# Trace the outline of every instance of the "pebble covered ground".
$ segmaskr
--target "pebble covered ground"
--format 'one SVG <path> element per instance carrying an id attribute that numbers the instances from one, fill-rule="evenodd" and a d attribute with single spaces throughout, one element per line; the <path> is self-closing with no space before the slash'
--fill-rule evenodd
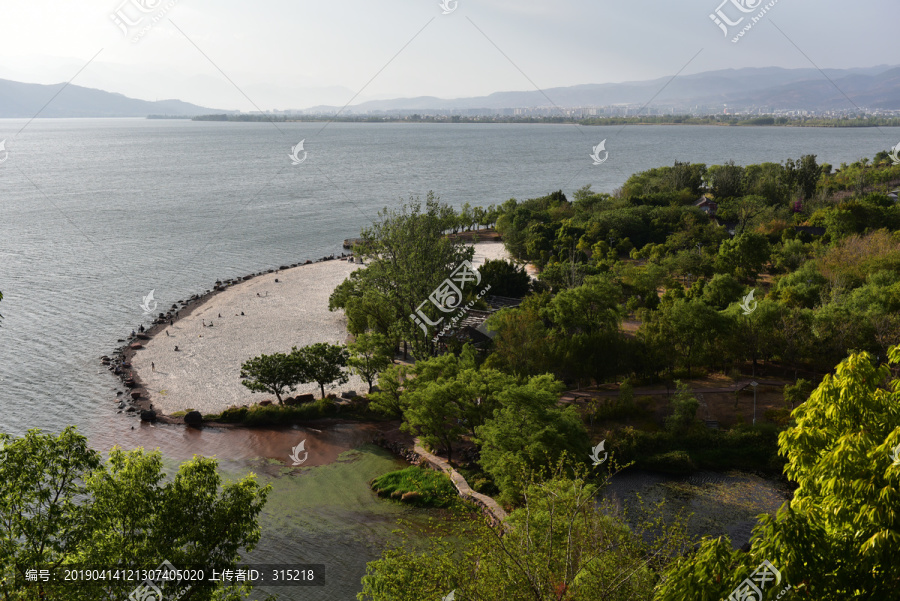
<path id="1" fill-rule="evenodd" d="M 292 346 L 300 347 L 319 342 L 342 344 L 347 342 L 346 320 L 342 311 L 330 312 L 327 308 L 331 291 L 361 265 L 332 259 L 259 276 L 230 287 L 212 297 L 174 324 L 147 341 L 130 361 L 146 389 L 155 410 L 167 414 L 190 409 L 206 414 L 218 413 L 232 405 L 249 405 L 274 396 L 264 393 L 252 393 L 242 385 L 239 377 L 241 364 L 250 357 L 277 352 L 289 352 Z M 475 267 L 488 259 L 509 257 L 501 242 L 476 243 Z M 339 394 L 350 389 L 362 393 L 368 389 L 358 376 L 351 375 L 348 383 L 325 391 Z M 296 394 L 311 393 L 320 396 L 317 383 L 298 386 Z"/>

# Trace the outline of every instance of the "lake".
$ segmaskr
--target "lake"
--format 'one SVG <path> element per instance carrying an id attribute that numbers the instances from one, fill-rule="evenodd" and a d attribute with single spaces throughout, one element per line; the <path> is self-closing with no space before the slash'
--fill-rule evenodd
<path id="1" fill-rule="evenodd" d="M 568 195 L 588 183 L 596 191 L 613 192 L 634 172 L 679 161 L 719 163 L 732 159 L 739 163 L 778 162 L 810 153 L 835 166 L 883 151 L 900 141 L 900 129 L 751 128 L 686 126 L 583 127 L 572 125 L 345 123 L 234 123 L 122 119 L 36 120 L 16 136 L 27 120 L 0 120 L 0 140 L 6 139 L 10 158 L 0 165 L 0 290 L 4 294 L 0 313 L 0 431 L 21 435 L 28 427 L 56 431 L 75 423 L 99 451 L 114 446 L 160 448 L 166 457 L 179 461 L 195 453 L 220 457 L 225 473 L 239 474 L 268 460 L 282 461 L 271 438 L 283 435 L 277 447 L 295 440 L 295 434 L 248 436 L 162 426 L 131 429 L 138 421 L 115 414 L 114 393 L 122 387 L 98 361 L 144 319 L 141 300 L 152 289 L 161 308 L 210 288 L 215 281 L 339 252 L 342 239 L 356 236 L 383 208 L 432 190 L 450 205 L 486 205 L 539 196 L 561 189 Z M 366 496 L 365 482 L 398 462 L 364 443 L 365 433 L 346 431 L 328 435 L 343 459 L 293 475 L 279 472 L 267 475 L 276 485 L 278 502 L 266 513 L 260 555 L 327 564 L 340 576 L 337 587 L 303 589 L 303 599 L 348 599 L 357 590 L 365 561 L 377 555 L 394 519 L 406 511 Z M 592 165 L 591 148 L 605 139 L 610 158 L 601 165 Z M 295 166 L 289 154 L 302 139 L 308 156 Z"/>

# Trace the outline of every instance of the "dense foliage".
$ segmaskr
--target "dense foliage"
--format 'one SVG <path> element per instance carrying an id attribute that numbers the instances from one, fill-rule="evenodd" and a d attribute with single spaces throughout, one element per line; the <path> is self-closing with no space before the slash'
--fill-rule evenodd
<path id="1" fill-rule="evenodd" d="M 512 513 L 503 526 L 476 525 L 457 546 L 443 538 L 435 537 L 426 553 L 402 545 L 385 551 L 382 558 L 368 565 L 359 601 L 413 601 L 448 598 L 470 601 L 522 600 L 623 601 L 650 600 L 660 572 L 685 548 L 683 524 L 648 523 L 633 531 L 599 509 L 595 503 L 597 487 L 581 479 L 552 478 L 525 486 L 523 506 Z"/>
<path id="2" fill-rule="evenodd" d="M 67 581 L 62 577 L 64 568 L 122 569 L 156 569 L 166 560 L 176 569 L 234 569 L 243 551 L 251 551 L 259 539 L 258 517 L 270 488 L 259 486 L 252 474 L 235 483 L 222 484 L 214 459 L 198 457 L 182 465 L 172 479 L 164 476 L 160 452 L 112 450 L 106 463 L 71 426 L 57 436 L 32 430 L 20 439 L 0 434 L 0 570 L 3 575 L 0 590 L 4 599 L 77 601 L 111 598 L 122 599 L 146 583 L 117 579 Z M 244 598 L 240 590 L 193 583 L 185 598 L 201 600 Z M 26 570 L 52 570 L 56 577 L 46 582 L 26 580 Z M 156 582 L 167 594 L 178 594 L 184 585 Z"/>
<path id="3" fill-rule="evenodd" d="M 779 436 L 779 453 L 787 459 L 785 475 L 799 484 L 793 498 L 773 516 L 762 516 L 752 536 L 750 553 L 735 552 L 726 538 L 706 539 L 697 552 L 672 568 L 660 590 L 659 601 L 715 600 L 726 596 L 765 559 L 773 564 L 797 595 L 824 601 L 851 599 L 894 599 L 900 578 L 900 569 L 893 559 L 900 532 L 900 462 L 896 459 L 900 445 L 900 379 L 892 376 L 889 365 L 878 365 L 868 353 L 854 354 L 840 364 L 834 377 L 829 374 L 808 400 L 794 411 L 795 424 Z M 894 347 L 890 353 L 891 364 L 900 363 L 900 349 Z"/>

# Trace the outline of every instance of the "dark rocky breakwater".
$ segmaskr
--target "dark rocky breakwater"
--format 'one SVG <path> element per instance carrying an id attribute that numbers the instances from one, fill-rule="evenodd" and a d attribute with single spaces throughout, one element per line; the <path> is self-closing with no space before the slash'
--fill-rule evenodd
<path id="1" fill-rule="evenodd" d="M 122 344 L 111 353 L 100 357 L 100 363 L 120 379 L 124 390 L 117 391 L 114 401 L 117 405 L 116 412 L 141 419 L 143 421 L 160 421 L 166 423 L 185 424 L 185 419 L 163 415 L 155 410 L 140 377 L 132 368 L 131 361 L 135 353 L 143 347 L 145 342 L 188 315 L 215 295 L 234 285 L 257 277 L 323 261 L 342 260 L 355 261 L 352 253 L 341 253 L 293 264 L 282 265 L 277 269 L 271 269 L 233 278 L 217 280 L 212 288 L 201 294 L 196 294 L 185 300 L 180 300 L 172 304 L 167 311 L 158 313 L 147 329 L 141 324 L 126 337 L 118 340 Z"/>

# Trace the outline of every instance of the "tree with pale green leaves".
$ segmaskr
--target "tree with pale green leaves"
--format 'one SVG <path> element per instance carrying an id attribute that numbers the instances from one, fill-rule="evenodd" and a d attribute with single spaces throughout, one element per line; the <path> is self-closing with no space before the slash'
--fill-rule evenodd
<path id="1" fill-rule="evenodd" d="M 385 551 L 380 559 L 368 564 L 362 590 L 356 597 L 361 601 L 417 601 L 446 598 L 454 590 L 453 598 L 462 601 L 651 601 L 658 575 L 687 548 L 683 519 L 666 523 L 651 518 L 629 527 L 603 511 L 597 504 L 598 486 L 587 482 L 584 472 L 573 479 L 563 478 L 558 471 L 546 480 L 523 483 L 523 505 L 511 513 L 503 525 L 467 523 L 466 538 L 434 536 L 425 546 L 420 543 L 393 547 Z"/>
<path id="2" fill-rule="evenodd" d="M 271 488 L 260 486 L 252 474 L 234 483 L 222 483 L 214 459 L 199 457 L 181 465 L 174 477 L 165 477 L 161 453 L 113 449 L 105 463 L 73 426 L 56 435 L 31 430 L 20 439 L 0 434 L 0 574 L 0 596 L 4 599 L 56 601 L 94 601 L 98 599 L 124 599 L 144 584 L 141 580 L 105 579 L 64 580 L 65 567 L 104 569 L 160 569 L 165 560 L 177 569 L 204 569 L 208 575 L 212 570 L 235 569 L 243 552 L 252 550 L 261 537 L 257 520 Z M 248 587 L 156 581 L 167 597 L 189 584 L 191 589 L 182 598 L 194 601 L 247 599 Z M 25 571 L 30 570 L 52 570 L 57 577 L 46 582 L 26 580 Z"/>
<path id="3" fill-rule="evenodd" d="M 779 454 L 787 459 L 784 476 L 798 484 L 791 500 L 786 502 L 774 516 L 762 515 L 752 537 L 749 554 L 733 550 L 728 538 L 706 539 L 696 553 L 680 560 L 659 585 L 657 601 L 717 600 L 726 597 L 766 559 L 782 573 L 781 589 L 790 584 L 794 597 L 826 601 L 895 599 L 900 581 L 900 566 L 895 557 L 900 534 L 900 418 L 900 380 L 892 374 L 891 366 L 900 363 L 900 346 L 889 351 L 889 363 L 878 365 L 869 353 L 853 354 L 841 363 L 792 414 L 793 425 L 779 435 Z"/>

